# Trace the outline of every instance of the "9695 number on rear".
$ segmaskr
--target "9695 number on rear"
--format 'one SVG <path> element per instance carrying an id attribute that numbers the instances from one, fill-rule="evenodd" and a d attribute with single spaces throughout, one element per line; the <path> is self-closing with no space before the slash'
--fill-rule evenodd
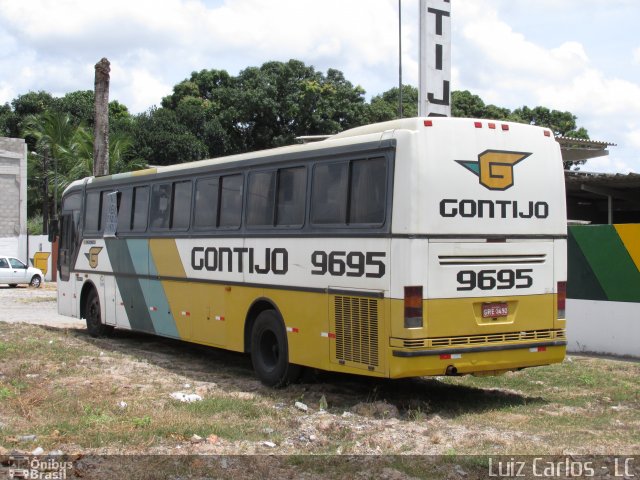
<path id="1" fill-rule="evenodd" d="M 503 269 L 499 270 L 482 270 L 478 271 L 470 270 L 462 270 L 457 273 L 458 291 L 470 291 L 475 289 L 479 289 L 484 291 L 495 290 L 523 289 L 530 288 L 533 284 L 532 269 Z"/>

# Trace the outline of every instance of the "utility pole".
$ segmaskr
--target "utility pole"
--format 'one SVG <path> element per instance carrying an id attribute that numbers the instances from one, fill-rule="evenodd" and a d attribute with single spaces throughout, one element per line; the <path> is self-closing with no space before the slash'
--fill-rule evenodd
<path id="1" fill-rule="evenodd" d="M 109 160 L 108 156 L 109 138 L 109 123 L 108 116 L 109 94 L 110 68 L 110 63 L 107 58 L 102 58 L 95 66 L 95 78 L 94 89 L 95 97 L 94 118 L 95 122 L 94 127 L 93 170 L 94 176 L 103 176 L 109 174 Z"/>

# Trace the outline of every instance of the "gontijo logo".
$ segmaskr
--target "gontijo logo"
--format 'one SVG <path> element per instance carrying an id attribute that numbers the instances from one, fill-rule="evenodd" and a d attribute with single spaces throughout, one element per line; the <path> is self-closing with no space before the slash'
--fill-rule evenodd
<path id="1" fill-rule="evenodd" d="M 457 160 L 455 161 L 479 177 L 479 183 L 489 190 L 506 190 L 514 185 L 514 176 L 513 169 L 515 165 L 531 155 L 531 153 L 523 152 L 516 152 L 493 150 L 487 150 L 478 155 L 478 161 Z"/>
<path id="2" fill-rule="evenodd" d="M 101 247 L 92 247 L 89 249 L 89 253 L 84 253 L 87 258 L 89 262 L 90 267 L 94 269 L 98 267 L 98 262 L 99 254 L 103 248 Z"/>

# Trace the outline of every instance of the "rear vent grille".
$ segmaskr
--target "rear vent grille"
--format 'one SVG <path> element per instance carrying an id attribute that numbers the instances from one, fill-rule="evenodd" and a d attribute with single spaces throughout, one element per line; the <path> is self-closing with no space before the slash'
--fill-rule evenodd
<path id="1" fill-rule="evenodd" d="M 459 266 L 472 265 L 497 264 L 545 264 L 546 254 L 523 254 L 519 255 L 438 255 L 439 265 L 455 265 Z"/>
<path id="2" fill-rule="evenodd" d="M 378 323 L 378 300 L 356 297 L 335 296 L 335 313 L 336 358 L 341 361 L 349 361 L 364 364 L 368 366 L 378 366 L 379 362 L 378 351 L 379 336 Z"/>
<path id="3" fill-rule="evenodd" d="M 447 337 L 428 339 L 407 339 L 403 340 L 403 346 L 407 348 L 442 347 L 459 346 L 468 346 L 482 344 L 486 344 L 527 341 L 536 340 L 562 339 L 566 338 L 565 330 L 542 330 L 538 331 L 529 331 L 499 334 L 452 337 Z"/>

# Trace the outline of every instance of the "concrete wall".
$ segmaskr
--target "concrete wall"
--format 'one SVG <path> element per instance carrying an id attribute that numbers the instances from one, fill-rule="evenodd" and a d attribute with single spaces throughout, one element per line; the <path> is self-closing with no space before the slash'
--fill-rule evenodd
<path id="1" fill-rule="evenodd" d="M 569 350 L 578 352 L 583 351 L 640 357 L 640 224 L 570 226 L 568 242 L 568 274 L 566 315 Z"/>
<path id="2" fill-rule="evenodd" d="M 27 146 L 23 139 L 0 137 L 0 238 L 21 238 L 26 235 L 27 227 Z M 18 249 L 15 256 L 26 260 L 26 243 L 18 242 Z"/>

